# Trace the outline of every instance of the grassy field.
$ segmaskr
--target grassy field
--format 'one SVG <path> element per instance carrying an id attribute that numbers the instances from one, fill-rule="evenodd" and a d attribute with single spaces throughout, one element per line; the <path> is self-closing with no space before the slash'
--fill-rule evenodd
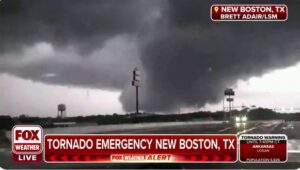
<path id="1" fill-rule="evenodd" d="M 0 133 L 0 148 L 7 148 L 11 147 L 11 143 L 10 142 L 7 138 L 5 134 L 5 131 L 1 130 Z"/>

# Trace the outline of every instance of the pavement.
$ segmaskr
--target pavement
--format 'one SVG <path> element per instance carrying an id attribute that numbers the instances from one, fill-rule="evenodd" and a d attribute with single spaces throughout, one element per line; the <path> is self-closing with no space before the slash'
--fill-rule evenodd
<path id="1" fill-rule="evenodd" d="M 183 122 L 138 124 L 130 125 L 107 125 L 111 127 L 102 126 L 91 128 L 92 131 L 85 130 L 79 131 L 82 133 L 109 134 L 286 134 L 289 140 L 288 149 L 288 161 L 285 163 L 261 164 L 253 163 L 250 164 L 237 162 L 232 164 L 230 163 L 211 164 L 207 163 L 186 163 L 182 164 L 176 163 L 154 163 L 150 164 L 143 163 L 133 164 L 129 163 L 123 164 L 108 164 L 104 163 L 92 164 L 48 164 L 44 163 L 38 164 L 27 164 L 29 165 L 14 164 L 12 163 L 10 150 L 6 149 L 0 149 L 0 166 L 5 169 L 74 169 L 85 169 L 89 168 L 98 169 L 141 169 L 139 168 L 153 169 L 157 168 L 164 169 L 296 169 L 300 168 L 300 122 L 292 122 L 294 129 L 286 129 L 284 128 L 286 124 L 282 121 L 251 121 L 244 124 L 240 124 L 218 121 L 208 121 L 204 122 L 198 121 L 200 122 Z M 72 130 L 65 128 L 55 128 L 57 129 L 45 130 L 46 133 L 71 133 Z M 86 127 L 81 127 L 79 128 L 83 129 Z"/>

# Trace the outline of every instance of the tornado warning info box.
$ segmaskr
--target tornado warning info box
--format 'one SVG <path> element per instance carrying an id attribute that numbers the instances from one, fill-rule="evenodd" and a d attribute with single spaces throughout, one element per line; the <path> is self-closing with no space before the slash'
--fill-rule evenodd
<path id="1" fill-rule="evenodd" d="M 244 134 L 239 136 L 240 150 L 239 149 L 240 154 L 239 154 L 241 163 L 242 162 L 251 163 L 282 163 L 287 161 L 287 136 L 283 134 Z"/>

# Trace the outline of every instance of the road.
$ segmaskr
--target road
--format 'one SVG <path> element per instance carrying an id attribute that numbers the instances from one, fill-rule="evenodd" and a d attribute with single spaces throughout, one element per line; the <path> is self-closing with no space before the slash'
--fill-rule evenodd
<path id="1" fill-rule="evenodd" d="M 114 134 L 241 134 L 245 133 L 250 134 L 286 134 L 289 139 L 289 158 L 287 163 L 275 164 L 254 164 L 256 163 L 247 164 L 238 162 L 233 164 L 192 164 L 187 163 L 185 164 L 162 164 L 158 163 L 152 164 L 128 164 L 130 163 L 122 164 L 49 164 L 44 163 L 37 165 L 17 165 L 12 163 L 11 159 L 11 155 L 9 151 L 4 149 L 0 150 L 0 166 L 6 169 L 29 168 L 27 169 L 41 168 L 45 168 L 49 169 L 54 168 L 73 168 L 111 168 L 115 169 L 120 168 L 124 169 L 143 168 L 158 168 L 195 169 L 209 169 L 211 168 L 216 169 L 220 168 L 224 169 L 245 169 L 249 168 L 254 169 L 260 169 L 264 168 L 271 169 L 296 169 L 300 167 L 300 122 L 293 122 L 294 129 L 284 130 L 285 123 L 281 121 L 258 121 L 248 122 L 245 124 L 240 124 L 212 121 L 210 122 L 186 122 L 164 123 L 157 123 L 137 125 L 115 125 L 108 128 L 100 128 L 101 130 L 94 128 L 93 129 L 92 133 L 101 134 L 109 133 Z M 67 129 L 60 128 L 61 133 L 66 133 Z M 46 132 L 46 133 L 50 133 L 54 130 Z"/>

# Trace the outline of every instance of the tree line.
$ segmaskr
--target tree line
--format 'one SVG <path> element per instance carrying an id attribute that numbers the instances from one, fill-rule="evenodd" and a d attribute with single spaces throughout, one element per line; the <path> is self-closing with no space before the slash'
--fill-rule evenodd
<path id="1" fill-rule="evenodd" d="M 16 124 L 36 124 L 40 125 L 45 128 L 49 128 L 54 127 L 54 122 L 65 122 L 88 123 L 95 123 L 99 125 L 116 124 L 129 124 L 133 123 L 156 122 L 167 122 L 186 121 L 209 120 L 224 120 L 225 116 L 223 111 L 214 112 L 206 111 L 201 111 L 197 112 L 180 114 L 167 114 L 163 115 L 159 114 L 141 113 L 130 113 L 122 115 L 115 113 L 111 115 L 95 115 L 85 116 L 67 117 L 63 119 L 58 118 L 46 117 L 33 117 L 22 115 L 18 117 L 4 116 L 0 116 L 0 129 L 9 130 Z M 232 110 L 232 115 L 235 116 L 240 114 L 247 115 L 248 120 L 277 120 L 300 121 L 300 113 L 285 114 L 277 113 L 272 110 L 263 108 L 257 108 L 255 109 L 244 109 L 240 111 L 236 110 Z"/>

